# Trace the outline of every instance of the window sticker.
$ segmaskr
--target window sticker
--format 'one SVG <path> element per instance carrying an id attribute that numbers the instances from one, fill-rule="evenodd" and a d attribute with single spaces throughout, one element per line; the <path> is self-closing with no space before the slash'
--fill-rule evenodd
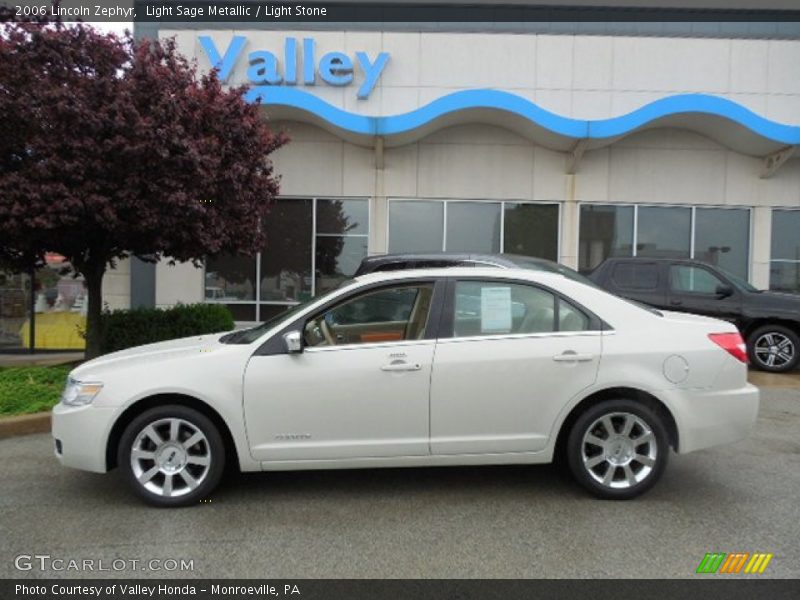
<path id="1" fill-rule="evenodd" d="M 481 287 L 481 333 L 507 333 L 511 331 L 512 323 L 512 314 L 511 291 L 511 287 Z"/>

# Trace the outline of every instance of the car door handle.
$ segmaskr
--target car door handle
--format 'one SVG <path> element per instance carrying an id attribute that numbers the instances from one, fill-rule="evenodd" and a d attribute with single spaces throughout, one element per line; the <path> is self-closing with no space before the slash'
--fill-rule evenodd
<path id="1" fill-rule="evenodd" d="M 670 304 L 674 306 L 678 306 L 682 305 L 682 301 L 677 299 L 672 299 L 674 300 L 670 300 Z"/>
<path id="2" fill-rule="evenodd" d="M 387 372 L 419 371 L 422 368 L 420 364 L 416 363 L 396 362 L 381 366 L 381 370 Z"/>
<path id="3" fill-rule="evenodd" d="M 580 354 L 572 352 L 566 352 L 552 357 L 554 361 L 559 362 L 586 362 L 591 361 L 595 358 L 593 354 Z"/>

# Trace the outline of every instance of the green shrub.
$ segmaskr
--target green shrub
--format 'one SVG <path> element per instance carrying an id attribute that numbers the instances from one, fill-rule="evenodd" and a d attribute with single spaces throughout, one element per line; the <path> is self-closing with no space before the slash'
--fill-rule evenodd
<path id="1" fill-rule="evenodd" d="M 0 416 L 17 415 L 34 413 L 48 410 L 58 403 L 60 396 L 65 384 L 67 374 L 72 369 L 71 365 L 45 367 L 41 366 L 29 367 L 0 368 Z"/>
<path id="2" fill-rule="evenodd" d="M 107 311 L 103 313 L 101 323 L 103 334 L 101 349 L 103 354 L 137 346 L 166 340 L 231 330 L 234 326 L 233 316 L 227 307 L 220 305 L 202 304 L 180 305 L 166 309 L 139 309 Z"/>

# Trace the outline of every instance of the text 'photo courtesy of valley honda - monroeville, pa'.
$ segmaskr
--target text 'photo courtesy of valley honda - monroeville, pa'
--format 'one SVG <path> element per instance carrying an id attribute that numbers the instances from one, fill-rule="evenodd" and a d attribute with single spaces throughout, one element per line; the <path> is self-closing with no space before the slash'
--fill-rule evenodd
<path id="1" fill-rule="evenodd" d="M 212 494 L 226 467 L 247 471 L 547 463 L 563 458 L 579 484 L 600 498 L 629 499 L 649 490 L 664 472 L 670 452 L 686 453 L 740 440 L 752 429 L 758 412 L 759 392 L 747 382 L 747 351 L 734 324 L 712 318 L 646 308 L 560 273 L 479 267 L 378 272 L 362 275 L 255 328 L 151 344 L 105 355 L 74 368 L 52 418 L 55 453 L 63 465 L 100 473 L 119 467 L 135 493 L 158 507 L 192 505 Z"/>

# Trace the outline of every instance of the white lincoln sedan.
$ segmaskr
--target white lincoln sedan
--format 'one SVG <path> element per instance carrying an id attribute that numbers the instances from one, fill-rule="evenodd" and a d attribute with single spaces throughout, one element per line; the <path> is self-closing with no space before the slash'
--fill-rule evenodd
<path id="1" fill-rule="evenodd" d="M 691 315 L 650 310 L 559 274 L 518 270 L 451 268 L 367 274 L 253 329 L 177 340 L 130 349 L 89 361 L 71 372 L 61 401 L 53 411 L 54 451 L 63 465 L 100 473 L 119 467 L 135 492 L 148 502 L 161 506 L 184 506 L 209 497 L 227 465 L 244 471 L 540 463 L 563 457 L 579 483 L 600 498 L 632 499 L 654 485 L 666 467 L 670 449 L 683 453 L 740 440 L 748 434 L 758 415 L 759 394 L 746 380 L 746 348 L 736 328 L 727 322 Z"/>

